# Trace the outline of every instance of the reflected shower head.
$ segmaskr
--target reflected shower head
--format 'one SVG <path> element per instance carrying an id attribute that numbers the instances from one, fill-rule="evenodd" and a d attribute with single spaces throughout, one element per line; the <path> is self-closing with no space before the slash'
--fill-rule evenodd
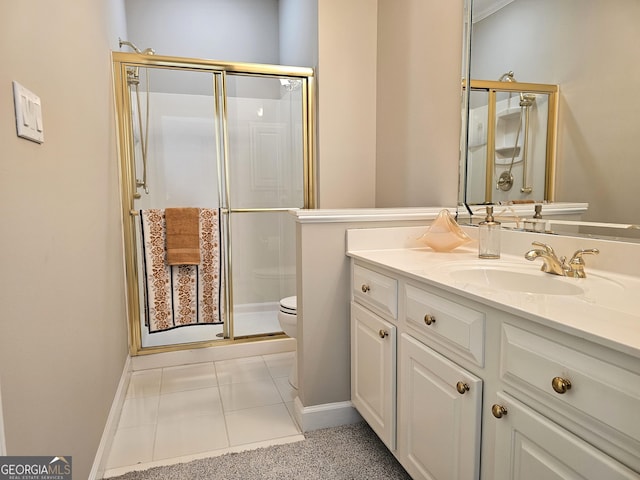
<path id="1" fill-rule="evenodd" d="M 522 107 L 528 107 L 532 106 L 536 99 L 536 98 L 535 94 L 521 92 L 520 95 L 520 104 L 518 104 Z"/>
<path id="2" fill-rule="evenodd" d="M 510 72 L 505 73 L 500 77 L 498 81 L 516 82 L 515 76 L 513 71 L 508 71 Z"/>

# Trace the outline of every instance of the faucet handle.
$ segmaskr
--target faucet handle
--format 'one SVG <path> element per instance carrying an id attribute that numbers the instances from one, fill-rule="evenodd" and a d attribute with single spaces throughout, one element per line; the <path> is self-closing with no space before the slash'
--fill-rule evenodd
<path id="1" fill-rule="evenodd" d="M 595 248 L 591 249 L 580 249 L 575 252 L 569 263 L 571 265 L 576 264 L 580 264 L 584 265 L 584 260 L 582 259 L 583 255 L 588 254 L 596 255 L 599 254 L 599 250 Z"/>
<path id="2" fill-rule="evenodd" d="M 595 248 L 591 249 L 580 249 L 575 252 L 568 265 L 570 269 L 566 275 L 571 276 L 578 278 L 587 278 L 584 269 L 585 263 L 582 257 L 586 254 L 596 255 L 599 254 L 599 250 Z"/>
<path id="3" fill-rule="evenodd" d="M 531 245 L 542 247 L 549 255 L 556 256 L 555 253 L 554 249 L 549 245 L 541 242 L 535 241 L 531 243 L 533 244 Z"/>

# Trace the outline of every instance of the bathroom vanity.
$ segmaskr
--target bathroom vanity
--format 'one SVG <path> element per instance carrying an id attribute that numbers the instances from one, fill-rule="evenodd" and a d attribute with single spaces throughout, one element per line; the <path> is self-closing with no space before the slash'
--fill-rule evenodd
<path id="1" fill-rule="evenodd" d="M 518 232 L 503 232 L 503 256 L 497 260 L 479 260 L 475 244 L 446 253 L 437 253 L 427 248 L 416 248 L 416 239 L 425 229 L 410 228 L 349 230 L 347 253 L 352 263 L 351 314 L 351 365 L 352 403 L 414 479 L 450 480 L 455 479 L 640 479 L 640 298 L 640 278 L 629 273 L 640 271 L 640 245 Z M 567 278 L 540 272 L 541 263 L 526 261 L 523 255 L 534 241 L 548 242 L 565 256 L 580 248 L 599 248 L 601 254 L 586 260 L 587 279 Z"/>

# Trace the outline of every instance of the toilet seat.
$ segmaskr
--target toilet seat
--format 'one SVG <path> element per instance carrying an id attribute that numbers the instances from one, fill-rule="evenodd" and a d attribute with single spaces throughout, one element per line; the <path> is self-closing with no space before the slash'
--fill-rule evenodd
<path id="1" fill-rule="evenodd" d="M 280 312 L 292 315 L 297 315 L 297 296 L 290 296 L 280 300 Z"/>
<path id="2" fill-rule="evenodd" d="M 278 320 L 283 331 L 290 337 L 294 339 L 297 337 L 297 296 L 290 296 L 280 300 L 280 306 L 278 314 Z M 288 379 L 291 386 L 297 390 L 298 386 L 297 377 L 297 353 L 294 353 L 294 359 Z"/>

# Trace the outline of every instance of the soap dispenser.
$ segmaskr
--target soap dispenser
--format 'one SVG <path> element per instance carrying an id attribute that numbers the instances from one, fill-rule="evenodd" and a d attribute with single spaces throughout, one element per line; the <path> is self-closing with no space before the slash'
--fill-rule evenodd
<path id="1" fill-rule="evenodd" d="M 496 259 L 500 258 L 500 232 L 501 226 L 500 222 L 495 221 L 493 215 L 493 206 L 486 206 L 486 216 L 485 221 L 479 223 L 479 231 L 478 235 L 479 243 L 479 258 L 488 259 Z"/>

